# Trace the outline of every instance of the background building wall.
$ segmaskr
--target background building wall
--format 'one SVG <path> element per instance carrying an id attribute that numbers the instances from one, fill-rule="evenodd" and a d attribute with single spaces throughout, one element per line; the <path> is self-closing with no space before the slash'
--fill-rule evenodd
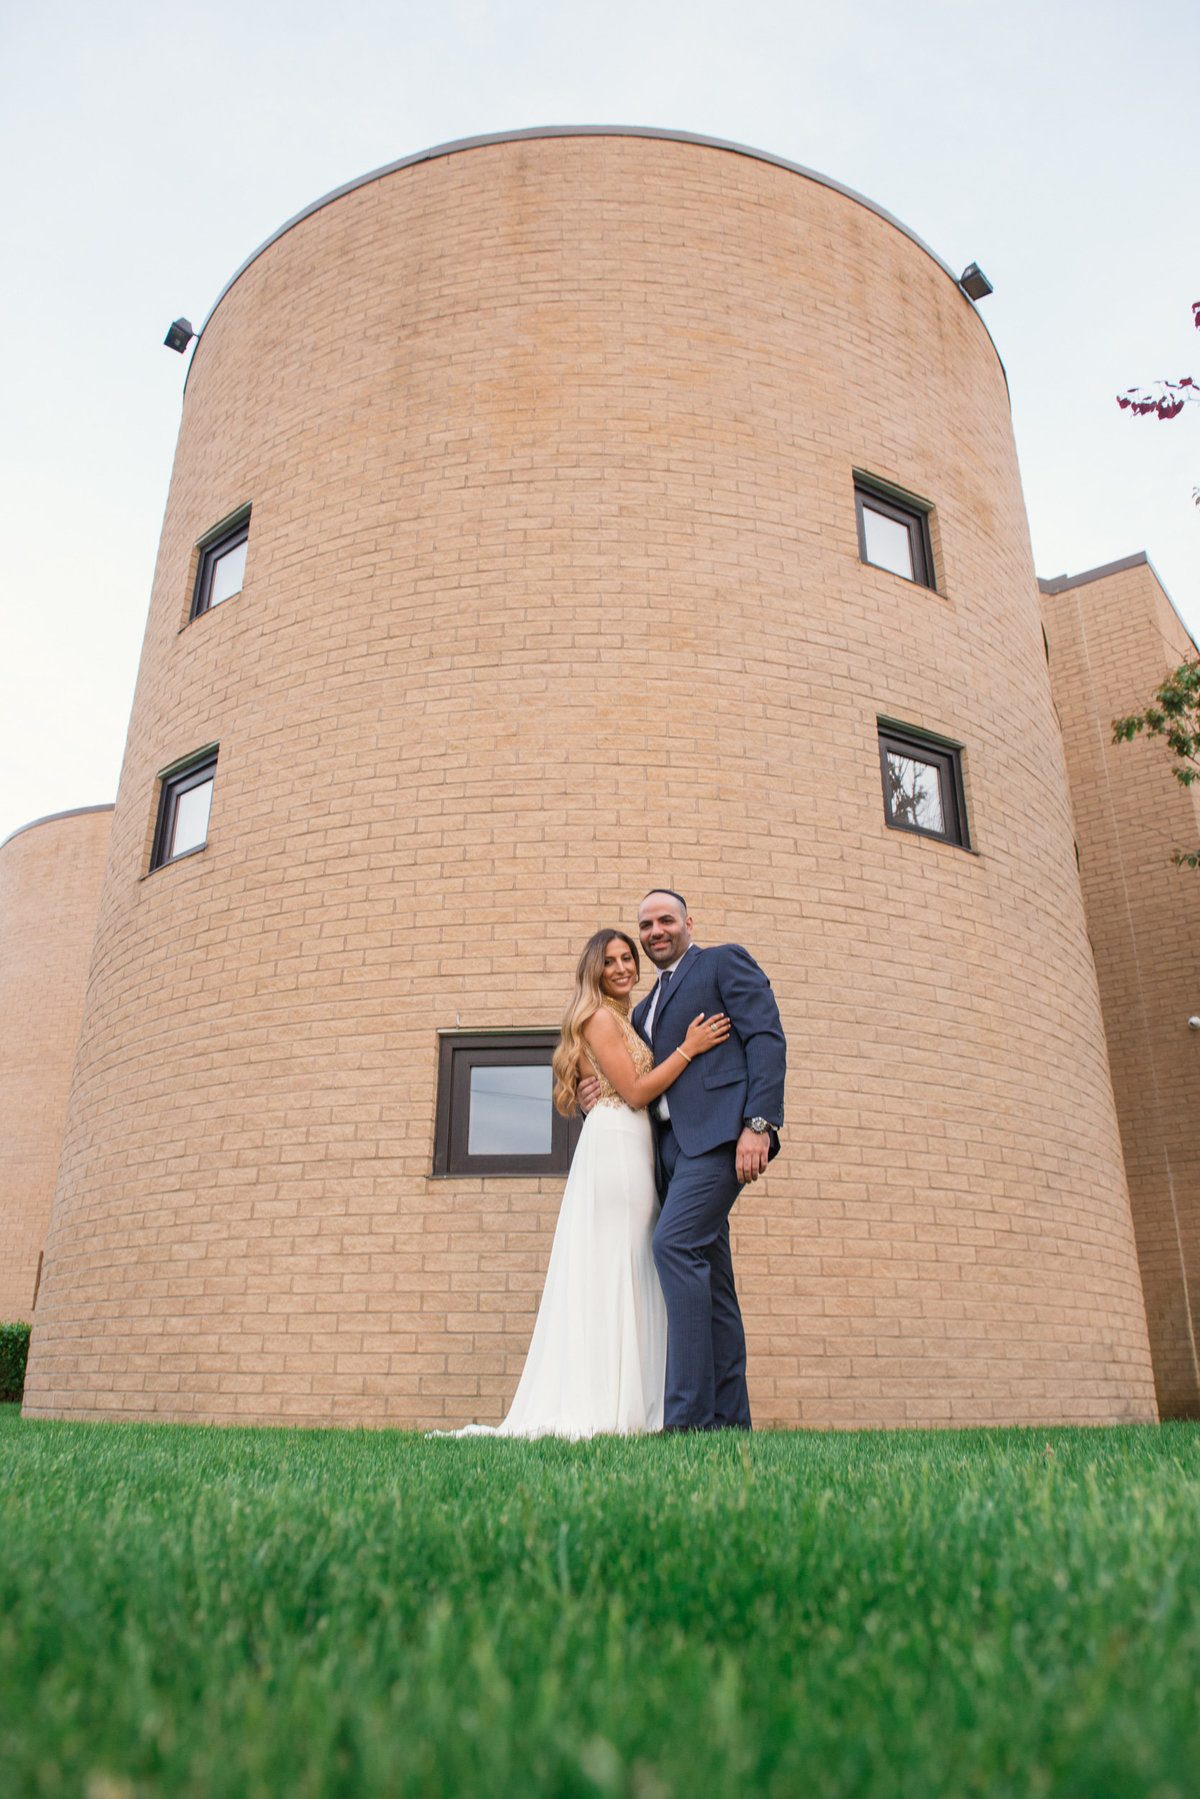
<path id="1" fill-rule="evenodd" d="M 431 1178 L 438 1029 L 557 1024 L 580 945 L 599 923 L 628 923 L 651 883 L 687 894 L 700 941 L 744 940 L 773 977 L 792 1046 L 784 1155 L 735 1210 L 735 1244 L 760 1424 L 1152 1418 L 1154 1403 L 1140 1285 L 1002 369 L 975 309 L 926 250 L 854 197 L 749 154 L 663 139 L 598 135 L 494 141 L 385 174 L 316 209 L 266 247 L 225 294 L 196 346 L 127 749 L 26 1399 L 30 1412 L 434 1424 L 501 1417 L 529 1341 L 562 1181 Z M 875 721 L 882 714 L 962 741 L 974 853 L 886 828 Z M 937 593 L 859 562 L 851 472 L 858 467 L 932 502 Z M 211 740 L 221 744 L 207 849 L 145 878 L 159 769 Z M 246 502 L 253 505 L 244 591 L 185 628 L 198 537 Z"/>
<path id="2" fill-rule="evenodd" d="M 1112 719 L 1141 711 L 1167 673 L 1197 652 L 1144 554 L 1115 565 L 1042 584 L 1052 685 L 1063 728 L 1088 924 L 1095 955 L 1144 1286 L 1159 1405 L 1164 1415 L 1200 1417 L 1200 1368 L 1197 1363 L 1200 1281 L 1200 1034 L 1187 1029 L 1188 1015 L 1200 1015 L 1200 874 L 1171 864 L 1171 853 L 1200 845 L 1200 789 L 1184 789 L 1171 774 L 1172 757 L 1161 740 L 1142 736 L 1131 743 L 1113 744 Z"/>
<path id="3" fill-rule="evenodd" d="M 114 808 L 105 806 L 72 811 L 34 822 L 0 844 L 0 1320 L 31 1320 L 38 1268 L 51 1208 Z"/>

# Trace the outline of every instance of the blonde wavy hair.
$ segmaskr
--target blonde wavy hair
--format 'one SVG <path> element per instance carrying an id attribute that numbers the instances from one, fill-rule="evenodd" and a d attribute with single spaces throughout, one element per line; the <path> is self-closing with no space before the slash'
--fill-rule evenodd
<path id="1" fill-rule="evenodd" d="M 602 981 L 606 951 L 612 941 L 617 938 L 629 947 L 633 957 L 636 977 L 640 977 L 640 957 L 636 942 L 622 930 L 604 929 L 597 932 L 589 939 L 580 956 L 576 971 L 574 992 L 564 1015 L 559 1045 L 552 1059 L 554 1077 L 553 1102 L 560 1115 L 569 1116 L 574 1112 L 581 1060 L 586 1052 L 583 1032 L 588 1022 L 600 1008 L 603 997 Z"/>

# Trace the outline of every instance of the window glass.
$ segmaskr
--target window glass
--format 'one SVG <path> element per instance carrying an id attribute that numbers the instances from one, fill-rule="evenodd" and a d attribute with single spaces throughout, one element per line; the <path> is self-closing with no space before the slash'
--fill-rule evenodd
<path id="1" fill-rule="evenodd" d="M 936 590 L 929 525 L 930 509 L 927 503 L 915 497 L 909 498 L 896 490 L 877 488 L 870 476 L 856 472 L 854 490 L 860 558 L 863 562 L 895 574 L 915 584 Z"/>
<path id="2" fill-rule="evenodd" d="M 866 557 L 869 563 L 912 580 L 915 578 L 910 530 L 907 525 L 878 511 L 864 502 L 862 510 Z"/>
<path id="3" fill-rule="evenodd" d="M 244 541 L 217 557 L 213 564 L 208 604 L 210 608 L 240 592 L 243 584 L 248 543 Z"/>
<path id="4" fill-rule="evenodd" d="M 560 1035 L 554 1028 L 537 1027 L 505 1031 L 439 1031 L 438 1091 L 433 1162 L 433 1175 L 533 1176 L 566 1174 L 583 1119 L 578 1114 L 568 1120 L 554 1109 L 552 1059 Z"/>
<path id="5" fill-rule="evenodd" d="M 180 793 L 177 800 L 169 853 L 172 858 L 205 844 L 214 782 L 209 780 Z"/>
<path id="6" fill-rule="evenodd" d="M 886 823 L 893 829 L 939 839 L 970 849 L 960 746 L 917 728 L 880 718 L 878 722 L 880 763 Z"/>
<path id="7" fill-rule="evenodd" d="M 241 592 L 245 581 L 248 538 L 251 514 L 249 507 L 201 540 L 190 614 L 193 619 Z"/>
<path id="8" fill-rule="evenodd" d="M 889 791 L 889 809 L 894 822 L 941 835 L 945 834 L 945 816 L 942 798 L 940 770 L 936 764 L 928 763 L 888 750 L 886 757 Z"/>
<path id="9" fill-rule="evenodd" d="M 549 1066 L 476 1066 L 471 1069 L 467 1154 L 472 1155 L 549 1155 L 552 1147 L 553 1108 L 552 1103 L 553 1075 Z"/>
<path id="10" fill-rule="evenodd" d="M 217 746 L 213 745 L 160 776 L 157 816 L 149 866 L 151 871 L 206 845 L 218 755 Z"/>

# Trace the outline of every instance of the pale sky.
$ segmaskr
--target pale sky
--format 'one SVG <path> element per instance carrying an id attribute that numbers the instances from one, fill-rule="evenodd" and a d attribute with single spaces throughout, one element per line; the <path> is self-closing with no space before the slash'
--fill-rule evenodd
<path id="1" fill-rule="evenodd" d="M 342 182 L 430 145 L 481 133 L 550 124 L 636 124 L 703 133 L 759 147 L 836 178 L 897 215 L 956 270 L 977 260 L 997 289 L 980 307 L 1006 366 L 1037 567 L 1043 576 L 1073 573 L 1145 549 L 1193 634 L 1200 631 L 1200 405 L 1168 424 L 1122 415 L 1113 395 L 1138 382 L 1200 371 L 1189 303 L 1200 298 L 1200 117 L 1194 99 L 1200 23 L 1197 0 L 1030 0 L 819 3 L 815 0 L 611 0 L 599 7 L 568 0 L 338 0 L 223 0 L 150 6 L 146 0 L 8 0 L 0 17 L 0 135 L 6 198 L 0 332 L 3 360 L 3 655 L 0 659 L 0 838 L 38 816 L 115 797 L 188 361 L 161 346 L 167 323 L 182 313 L 198 326 L 236 266 L 290 215 Z"/>

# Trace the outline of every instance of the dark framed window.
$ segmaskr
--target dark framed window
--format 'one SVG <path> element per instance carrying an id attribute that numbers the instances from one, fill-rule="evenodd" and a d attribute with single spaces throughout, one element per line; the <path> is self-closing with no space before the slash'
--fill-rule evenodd
<path id="1" fill-rule="evenodd" d="M 248 506 L 232 518 L 224 522 L 199 543 L 200 553 L 190 615 L 193 619 L 240 592 L 244 581 L 250 517 Z"/>
<path id="2" fill-rule="evenodd" d="M 567 1173 L 583 1119 L 565 1119 L 553 1108 L 551 1060 L 560 1038 L 557 1030 L 518 1030 L 503 1032 L 440 1032 L 434 1175 L 558 1175 Z"/>
<path id="3" fill-rule="evenodd" d="M 878 722 L 880 760 L 886 823 L 892 828 L 938 839 L 970 849 L 959 745 L 881 718 Z"/>
<path id="4" fill-rule="evenodd" d="M 218 750 L 215 744 L 182 762 L 173 765 L 160 776 L 159 805 L 150 863 L 152 870 L 204 848 L 206 844 Z"/>
<path id="5" fill-rule="evenodd" d="M 868 479 L 855 474 L 855 497 L 860 559 L 865 563 L 890 571 L 917 584 L 932 588 L 936 587 L 928 523 L 928 507 L 916 500 L 872 484 Z"/>

